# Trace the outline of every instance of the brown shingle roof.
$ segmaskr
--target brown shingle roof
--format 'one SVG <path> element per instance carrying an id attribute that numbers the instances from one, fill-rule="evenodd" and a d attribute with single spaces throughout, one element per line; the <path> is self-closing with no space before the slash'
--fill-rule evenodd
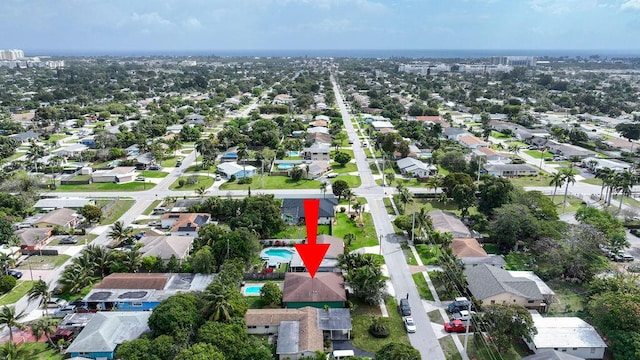
<path id="1" fill-rule="evenodd" d="M 456 256 L 460 258 L 471 257 L 488 257 L 486 252 L 480 245 L 476 239 L 472 238 L 458 238 L 452 240 L 451 247 L 453 252 Z"/>
<path id="2" fill-rule="evenodd" d="M 61 208 L 50 212 L 42 216 L 36 223 L 51 223 L 49 224 L 64 226 L 71 222 L 75 216 L 75 210 L 65 208 Z"/>
<path id="3" fill-rule="evenodd" d="M 480 139 L 472 135 L 463 135 L 459 137 L 459 142 L 463 143 L 469 146 L 476 145 L 487 145 L 487 143 Z"/>
<path id="4" fill-rule="evenodd" d="M 160 290 L 164 289 L 169 277 L 165 274 L 151 273 L 114 273 L 106 277 L 99 283 L 94 286 L 94 288 L 105 289 L 151 289 Z"/>
<path id="5" fill-rule="evenodd" d="M 286 273 L 285 277 L 283 293 L 283 302 L 323 302 L 346 301 L 346 293 L 344 287 L 344 280 L 341 274 L 329 272 L 322 272 L 316 274 L 315 278 L 311 278 L 309 273 Z"/>
<path id="6" fill-rule="evenodd" d="M 310 307 L 304 307 L 299 309 L 249 309 L 245 314 L 245 318 L 246 326 L 262 326 L 266 325 L 273 326 L 278 325 L 283 321 L 299 321 L 299 343 L 298 348 L 300 352 L 307 350 L 310 351 L 323 351 L 323 332 L 318 328 L 317 319 L 317 309 Z"/>
<path id="7" fill-rule="evenodd" d="M 324 244 L 330 244 L 329 248 L 326 253 L 325 258 L 333 259 L 337 259 L 339 255 L 344 254 L 344 243 L 342 239 L 332 236 L 324 234 L 317 236 L 317 243 Z"/>

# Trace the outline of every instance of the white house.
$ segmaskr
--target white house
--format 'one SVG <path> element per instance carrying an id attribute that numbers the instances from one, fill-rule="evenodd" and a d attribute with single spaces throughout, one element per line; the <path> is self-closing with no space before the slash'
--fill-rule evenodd
<path id="1" fill-rule="evenodd" d="M 488 147 L 480 147 L 472 150 L 473 155 L 477 157 L 485 158 L 488 163 L 493 163 L 497 162 L 504 163 L 510 163 L 511 161 L 509 154 L 498 152 Z"/>
<path id="2" fill-rule="evenodd" d="M 437 168 L 433 165 L 429 165 L 419 160 L 409 157 L 397 160 L 397 165 L 400 170 L 402 174 L 413 176 L 419 178 L 425 178 L 433 175 L 437 172 Z"/>
<path id="3" fill-rule="evenodd" d="M 632 165 L 629 163 L 613 159 L 604 159 L 592 157 L 589 157 L 582 160 L 581 159 L 581 163 L 592 171 L 608 168 L 616 172 L 623 172 L 631 169 Z"/>
<path id="4" fill-rule="evenodd" d="M 607 346 L 594 327 L 577 317 L 543 317 L 536 312 L 532 312 L 532 318 L 538 333 L 533 336 L 532 342 L 527 342 L 529 349 L 536 353 L 542 350 L 555 350 L 586 359 L 603 359 Z"/>
<path id="5" fill-rule="evenodd" d="M 488 145 L 486 142 L 472 135 L 460 135 L 457 140 L 463 147 L 471 149 L 476 149 L 482 147 L 487 147 Z"/>
<path id="6" fill-rule="evenodd" d="M 91 175 L 92 182 L 97 183 L 104 183 L 108 182 L 119 183 L 124 183 L 134 181 L 137 175 L 135 167 L 118 167 L 108 170 L 100 170 L 94 171 Z"/>
<path id="7" fill-rule="evenodd" d="M 66 157 L 74 157 L 88 150 L 88 146 L 84 145 L 85 144 L 75 143 L 77 144 L 73 144 L 51 151 L 52 155 L 53 154 Z"/>
<path id="8" fill-rule="evenodd" d="M 331 147 L 323 143 L 314 143 L 309 147 L 303 148 L 301 156 L 306 160 L 321 161 L 330 161 L 331 159 L 330 157 Z"/>
<path id="9" fill-rule="evenodd" d="M 537 175 L 539 169 L 531 165 L 525 164 L 485 164 L 484 167 L 488 174 L 493 176 L 504 177 L 524 176 L 533 175 Z"/>
<path id="10" fill-rule="evenodd" d="M 248 177 L 253 177 L 256 173 L 256 167 L 249 165 L 240 165 L 236 162 L 226 162 L 218 165 L 217 169 L 218 173 L 222 175 L 227 179 L 230 179 L 233 175 L 237 179 Z"/>
<path id="11" fill-rule="evenodd" d="M 391 122 L 387 121 L 373 121 L 372 120 L 371 125 L 376 131 L 380 131 L 383 129 L 392 129 L 395 127 L 394 126 Z"/>

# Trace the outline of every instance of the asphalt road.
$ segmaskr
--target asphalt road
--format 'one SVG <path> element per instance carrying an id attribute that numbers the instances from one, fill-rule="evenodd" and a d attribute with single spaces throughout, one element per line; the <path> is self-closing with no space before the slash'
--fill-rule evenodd
<path id="1" fill-rule="evenodd" d="M 336 100 L 342 115 L 345 127 L 349 137 L 353 142 L 354 156 L 362 182 L 362 186 L 354 191 L 360 196 L 364 196 L 367 200 L 376 230 L 380 240 L 381 251 L 384 256 L 394 290 L 396 299 L 408 295 L 410 304 L 412 308 L 412 316 L 417 325 L 417 331 L 409 335 L 410 343 L 420 352 L 422 359 L 446 359 L 422 303 L 396 234 L 385 208 L 383 201 L 384 189 L 376 184 L 357 134 L 352 124 L 350 115 L 346 107 L 338 85 L 332 75 L 332 81 Z"/>

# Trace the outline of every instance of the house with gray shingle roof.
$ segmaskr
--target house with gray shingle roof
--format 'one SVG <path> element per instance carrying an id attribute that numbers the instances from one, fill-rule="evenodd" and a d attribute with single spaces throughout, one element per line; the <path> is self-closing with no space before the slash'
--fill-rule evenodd
<path id="1" fill-rule="evenodd" d="M 545 311 L 547 307 L 544 298 L 535 281 L 524 277 L 514 277 L 508 271 L 498 267 L 485 264 L 481 264 L 476 266 L 468 268 L 464 271 L 469 285 L 468 288 L 471 294 L 483 305 L 498 304 L 518 304 L 530 309 L 534 309 L 540 311 Z"/>

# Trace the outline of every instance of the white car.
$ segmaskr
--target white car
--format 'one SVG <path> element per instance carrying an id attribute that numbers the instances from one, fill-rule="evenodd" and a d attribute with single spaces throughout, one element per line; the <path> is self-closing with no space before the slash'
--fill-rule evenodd
<path id="1" fill-rule="evenodd" d="M 415 333 L 416 331 L 416 326 L 414 321 L 412 317 L 403 317 L 404 326 L 405 326 L 407 332 L 410 333 Z"/>
<path id="2" fill-rule="evenodd" d="M 325 176 L 328 178 L 335 178 L 339 175 L 336 173 L 330 173 Z"/>

